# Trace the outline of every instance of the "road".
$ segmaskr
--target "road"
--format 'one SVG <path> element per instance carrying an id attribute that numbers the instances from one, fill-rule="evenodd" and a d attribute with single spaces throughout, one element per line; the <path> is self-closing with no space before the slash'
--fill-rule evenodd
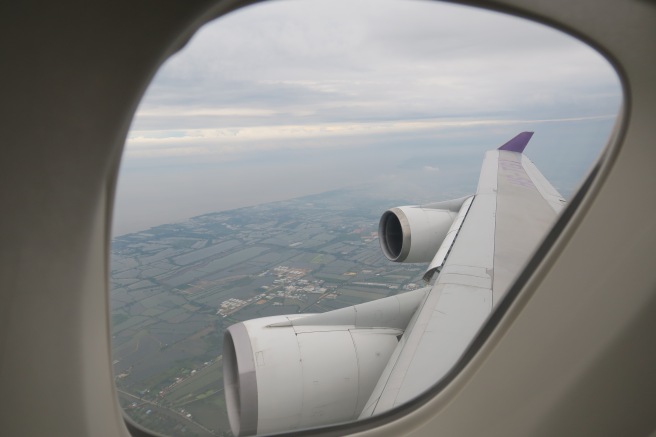
<path id="1" fill-rule="evenodd" d="M 154 409 L 163 414 L 171 416 L 172 414 L 177 419 L 182 419 L 186 422 L 202 431 L 201 435 L 218 436 L 215 431 L 209 429 L 204 426 L 176 410 L 163 406 L 155 402 L 151 401 L 130 393 L 124 391 L 120 389 L 116 389 L 119 394 L 134 400 L 151 405 Z"/>

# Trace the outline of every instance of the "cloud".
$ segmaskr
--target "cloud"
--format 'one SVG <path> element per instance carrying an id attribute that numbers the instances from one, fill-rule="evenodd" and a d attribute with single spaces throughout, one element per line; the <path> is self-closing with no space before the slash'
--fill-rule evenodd
<path id="1" fill-rule="evenodd" d="M 621 89 L 615 72 L 601 56 L 582 43 L 558 31 L 517 18 L 478 9 L 435 2 L 376 0 L 267 1 L 237 11 L 204 26 L 184 49 L 169 59 L 156 75 L 138 109 L 125 147 L 117 204 L 133 206 L 117 208 L 116 226 L 126 228 L 139 209 L 150 202 L 154 223 L 213 210 L 217 202 L 232 207 L 374 180 L 387 192 L 433 191 L 437 185 L 431 178 L 441 178 L 444 195 L 460 193 L 459 185 L 476 183 L 482 152 L 522 130 L 535 130 L 533 154 L 543 159 L 542 171 L 570 192 L 602 147 L 621 103 Z M 151 203 L 162 198 L 170 212 Z M 563 166 L 563 155 L 575 164 Z M 420 176 L 428 185 L 415 183 Z M 220 192 L 227 185 L 234 189 Z"/>
<path id="2" fill-rule="evenodd" d="M 152 157 L 198 155 L 222 155 L 249 154 L 280 149 L 301 148 L 339 148 L 345 145 L 340 139 L 347 138 L 349 146 L 355 147 L 364 143 L 355 142 L 353 137 L 367 137 L 371 139 L 387 135 L 405 134 L 409 138 L 425 133 L 438 133 L 445 130 L 464 129 L 485 126 L 506 126 L 537 125 L 547 123 L 562 123 L 595 120 L 613 120 L 615 115 L 599 115 L 601 116 L 548 119 L 453 119 L 399 120 L 380 122 L 306 124 L 274 126 L 232 127 L 209 129 L 131 131 L 127 144 L 126 157 Z"/>
<path id="3" fill-rule="evenodd" d="M 619 98 L 616 75 L 599 54 L 572 38 L 544 26 L 496 13 L 434 2 L 370 1 L 340 2 L 317 0 L 311 2 L 284 1 L 259 4 L 225 16 L 201 29 L 186 49 L 173 57 L 157 75 L 135 120 L 135 129 L 159 129 L 175 120 L 175 108 L 181 112 L 176 121 L 183 127 L 210 128 L 241 125 L 277 124 L 304 123 L 470 116 L 521 115 L 535 118 L 578 116 L 615 112 Z M 147 117 L 165 107 L 170 115 L 169 119 Z M 194 111 L 202 114 L 194 119 L 185 115 Z"/>
<path id="4" fill-rule="evenodd" d="M 205 107 L 192 107 L 188 108 L 170 107 L 156 107 L 152 108 L 142 109 L 137 112 L 136 117 L 176 117 L 180 118 L 187 117 L 204 117 L 209 116 L 226 117 L 230 116 L 249 117 L 259 117 L 277 115 L 276 111 L 272 109 L 260 108 L 227 108 Z"/>

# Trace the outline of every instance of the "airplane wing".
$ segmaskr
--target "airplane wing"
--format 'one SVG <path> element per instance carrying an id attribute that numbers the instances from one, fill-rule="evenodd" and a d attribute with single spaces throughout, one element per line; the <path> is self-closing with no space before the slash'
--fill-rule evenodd
<path id="1" fill-rule="evenodd" d="M 229 419 L 235 436 L 304 428 L 346 421 L 381 413 L 412 399 L 439 381 L 457 361 L 554 222 L 565 201 L 523 153 L 533 133 L 523 132 L 496 150 L 486 152 L 476 193 L 470 197 L 420 206 L 406 206 L 390 209 L 381 216 L 379 235 L 383 252 L 392 261 L 429 263 L 424 279 L 433 284 L 422 289 L 322 314 L 278 316 L 242 322 L 227 328 L 224 343 L 224 382 Z"/>
<path id="2" fill-rule="evenodd" d="M 460 229 L 440 272 L 427 297 L 406 330 L 398 345 L 397 358 L 389 362 L 360 417 L 365 417 L 383 412 L 412 399 L 437 382 L 456 362 L 491 312 L 498 303 L 553 223 L 565 201 L 523 153 L 533 133 L 523 132 L 496 150 L 487 152 L 484 160 L 477 190 Z"/>

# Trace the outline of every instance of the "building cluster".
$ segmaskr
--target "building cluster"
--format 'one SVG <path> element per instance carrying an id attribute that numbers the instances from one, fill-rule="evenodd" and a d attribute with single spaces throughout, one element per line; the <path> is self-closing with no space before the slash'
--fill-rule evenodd
<path id="1" fill-rule="evenodd" d="M 268 289 L 277 296 L 281 297 L 296 298 L 305 294 L 323 294 L 329 290 L 323 286 L 324 282 L 323 280 L 314 279 L 310 280 L 302 278 L 309 272 L 305 269 L 293 268 L 286 266 L 279 266 L 273 269 L 273 272 L 276 277 L 273 281 L 273 285 Z"/>
<path id="2" fill-rule="evenodd" d="M 223 316 L 221 317 L 226 317 L 231 314 L 250 304 L 267 298 L 266 293 L 261 293 L 249 299 L 245 300 L 240 299 L 236 298 L 231 298 L 221 303 L 219 308 L 217 314 Z"/>
<path id="3" fill-rule="evenodd" d="M 309 294 L 317 294 L 322 295 L 328 292 L 328 288 L 324 286 L 324 281 L 316 279 L 304 279 L 308 271 L 307 269 L 295 268 L 283 265 L 278 266 L 257 276 L 265 276 L 271 274 L 275 276 L 270 286 L 266 285 L 261 287 L 266 291 L 246 300 L 235 298 L 228 299 L 221 303 L 217 313 L 223 317 L 226 317 L 251 304 L 263 304 L 275 298 L 288 298 L 297 299 Z M 282 303 L 274 301 L 273 305 L 281 305 Z"/>

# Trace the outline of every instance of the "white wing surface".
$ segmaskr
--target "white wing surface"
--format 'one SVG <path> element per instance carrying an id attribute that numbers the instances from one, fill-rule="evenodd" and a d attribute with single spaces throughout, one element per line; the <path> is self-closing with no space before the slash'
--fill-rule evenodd
<path id="1" fill-rule="evenodd" d="M 500 300 L 554 222 L 565 201 L 522 152 L 532 133 L 523 133 L 499 149 L 487 152 L 482 168 L 477 191 L 448 256 L 426 299 L 407 329 L 360 417 L 365 417 L 383 412 L 412 399 L 437 382 L 456 363 L 483 323 Z"/>

